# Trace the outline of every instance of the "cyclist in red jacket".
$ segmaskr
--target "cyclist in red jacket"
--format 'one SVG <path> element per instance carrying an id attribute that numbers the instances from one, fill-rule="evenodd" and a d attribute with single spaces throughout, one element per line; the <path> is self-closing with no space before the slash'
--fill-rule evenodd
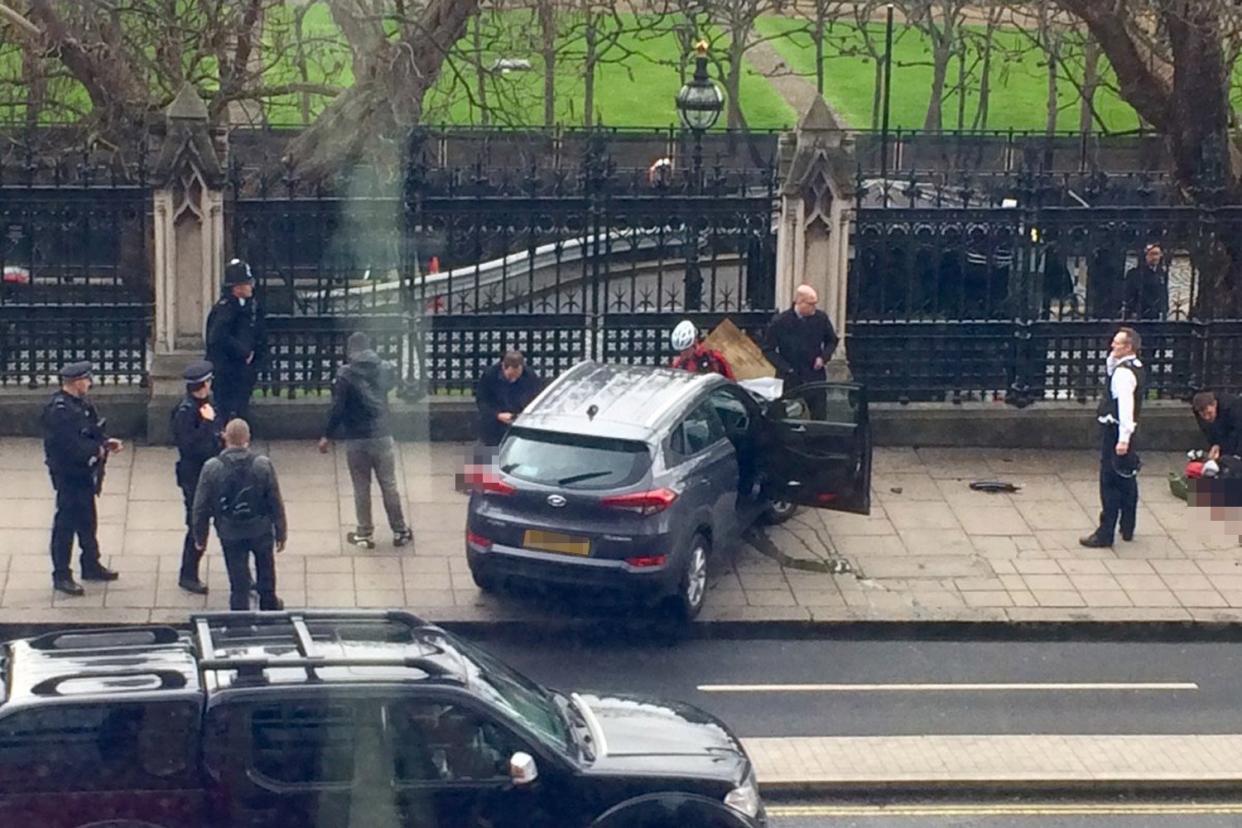
<path id="1" fill-rule="evenodd" d="M 700 342 L 697 327 L 689 320 L 683 320 L 674 329 L 671 335 L 671 346 L 678 354 L 671 363 L 674 369 L 682 369 L 697 373 L 718 373 L 731 380 L 736 380 L 732 369 L 725 357 L 718 351 L 706 347 Z"/>

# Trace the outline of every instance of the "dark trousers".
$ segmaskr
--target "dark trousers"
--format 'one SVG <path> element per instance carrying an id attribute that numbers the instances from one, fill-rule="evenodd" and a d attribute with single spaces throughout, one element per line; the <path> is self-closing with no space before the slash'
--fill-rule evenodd
<path id="1" fill-rule="evenodd" d="M 1100 524 L 1096 534 L 1101 540 L 1111 543 L 1119 523 L 1122 535 L 1131 536 L 1135 531 L 1138 496 L 1138 483 L 1136 470 L 1138 457 L 1133 435 L 1130 442 L 1128 454 L 1124 457 L 1116 456 L 1115 449 L 1118 436 L 1117 425 L 1104 425 L 1101 429 L 1101 457 L 1099 483 L 1101 505 Z"/>
<path id="2" fill-rule="evenodd" d="M 274 560 L 274 539 L 270 534 L 255 538 L 221 541 L 230 585 L 229 610 L 246 610 L 250 609 L 249 596 L 251 585 L 250 558 L 254 557 L 256 589 L 259 595 L 259 609 L 264 610 L 274 610 L 279 608 L 276 592 L 276 578 Z"/>
<path id="3" fill-rule="evenodd" d="M 197 486 L 197 475 L 191 481 L 188 476 L 184 478 L 179 473 L 178 484 L 183 494 L 185 510 L 185 521 L 187 530 L 184 538 L 179 577 L 182 580 L 199 580 L 199 566 L 203 553 L 197 549 L 191 532 L 193 504 Z"/>
<path id="4" fill-rule="evenodd" d="M 56 507 L 51 538 L 51 554 L 54 578 L 72 577 L 71 566 L 73 539 L 77 537 L 80 550 L 80 568 L 84 573 L 100 566 L 100 552 L 96 538 L 97 517 L 94 487 L 90 482 L 62 482 L 56 484 Z"/>
<path id="5" fill-rule="evenodd" d="M 212 398 L 215 406 L 224 423 L 236 418 L 249 421 L 249 405 L 256 382 L 253 372 L 249 372 L 244 375 L 238 376 L 227 375 L 222 377 L 218 373 L 213 383 Z"/>

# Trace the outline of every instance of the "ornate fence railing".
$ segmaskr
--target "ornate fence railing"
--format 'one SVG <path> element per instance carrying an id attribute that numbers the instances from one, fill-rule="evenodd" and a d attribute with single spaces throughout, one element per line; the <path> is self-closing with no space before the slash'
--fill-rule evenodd
<path id="1" fill-rule="evenodd" d="M 147 377 L 147 356 L 153 308 L 146 304 L 82 305 L 30 305 L 0 304 L 0 386 L 36 388 L 58 383 L 58 370 L 66 363 L 89 359 L 95 366 L 95 382 L 108 385 L 145 385 Z"/>

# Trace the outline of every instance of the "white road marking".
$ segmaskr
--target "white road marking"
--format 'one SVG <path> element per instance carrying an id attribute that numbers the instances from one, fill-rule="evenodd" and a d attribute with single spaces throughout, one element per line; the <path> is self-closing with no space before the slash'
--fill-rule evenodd
<path id="1" fill-rule="evenodd" d="M 1008 692 L 1053 691 L 1198 691 L 1199 685 L 1193 682 L 1037 682 L 1031 683 L 841 683 L 777 684 L 712 684 L 700 685 L 696 688 L 701 692 L 714 693 L 838 693 L 885 692 L 981 692 L 1004 691 Z"/>

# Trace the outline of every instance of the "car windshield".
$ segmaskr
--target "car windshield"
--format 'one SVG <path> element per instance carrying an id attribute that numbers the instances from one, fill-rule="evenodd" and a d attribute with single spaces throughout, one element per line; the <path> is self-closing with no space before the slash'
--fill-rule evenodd
<path id="1" fill-rule="evenodd" d="M 529 729 L 560 750 L 570 754 L 575 753 L 573 737 L 568 724 L 550 693 L 493 657 L 454 637 L 453 644 L 471 669 L 469 678 L 472 688 L 492 702 L 506 709 Z"/>
<path id="2" fill-rule="evenodd" d="M 650 456 L 645 444 L 633 441 L 559 434 L 528 429 L 515 429 L 502 447 L 499 462 L 500 470 L 514 477 L 537 483 L 577 489 L 602 489 L 622 487 L 636 482 L 649 468 Z"/>

